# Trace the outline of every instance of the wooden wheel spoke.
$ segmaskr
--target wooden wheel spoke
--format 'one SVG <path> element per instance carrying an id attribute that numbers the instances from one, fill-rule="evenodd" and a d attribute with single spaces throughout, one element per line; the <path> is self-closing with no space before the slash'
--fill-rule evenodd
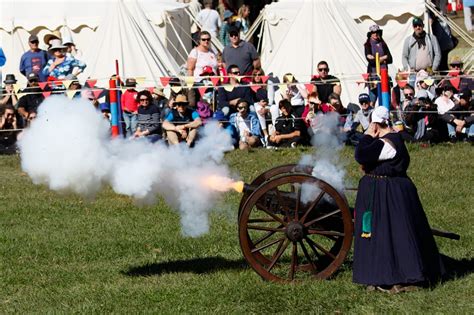
<path id="1" fill-rule="evenodd" d="M 294 277 L 296 269 L 298 263 L 297 250 L 297 243 L 295 242 L 293 242 L 292 254 L 289 275 L 290 280 L 294 280 Z"/>
<path id="2" fill-rule="evenodd" d="M 290 241 L 287 239 L 285 239 L 282 244 L 282 246 L 279 246 L 279 247 L 275 253 L 270 264 L 267 268 L 267 271 L 270 272 L 271 270 L 282 255 L 288 246 Z"/>
<path id="3" fill-rule="evenodd" d="M 285 226 L 287 225 L 287 222 L 286 222 L 275 214 L 270 211 L 264 207 L 264 208 L 260 209 L 262 210 L 270 216 L 276 221 L 280 223 Z"/>
<path id="4" fill-rule="evenodd" d="M 304 224 L 305 227 L 308 227 L 317 222 L 325 219 L 331 216 L 341 212 L 340 208 L 331 212 L 314 219 Z"/>
<path id="5" fill-rule="evenodd" d="M 321 191 L 317 198 L 312 202 L 304 214 L 300 221 L 302 223 L 304 223 L 307 217 L 311 211 L 320 201 L 324 195 L 326 193 L 323 191 Z"/>
<path id="6" fill-rule="evenodd" d="M 330 231 L 320 230 L 312 229 L 308 229 L 308 234 L 315 234 L 327 236 L 335 236 L 344 237 L 345 235 L 344 233 L 336 231 Z M 331 239 L 333 239 L 332 237 Z"/>
<path id="7" fill-rule="evenodd" d="M 257 218 L 253 219 L 248 219 L 248 223 L 256 223 L 268 222 L 272 222 L 276 221 L 272 218 Z M 280 222 L 279 220 L 278 222 Z"/>
<path id="8" fill-rule="evenodd" d="M 295 186 L 294 184 L 296 191 L 296 198 L 295 215 L 295 220 L 298 221 L 299 219 L 299 213 L 301 194 L 301 186 L 300 184 L 296 184 Z"/>
<path id="9" fill-rule="evenodd" d="M 277 232 L 283 232 L 286 230 L 283 228 L 278 228 L 266 226 L 252 225 L 247 225 L 247 229 L 254 230 L 268 231 Z"/>
<path id="10" fill-rule="evenodd" d="M 260 251 L 269 247 L 279 242 L 282 242 L 285 238 L 283 237 L 276 240 L 270 242 L 257 248 L 252 249 L 251 252 L 254 253 Z"/>
<path id="11" fill-rule="evenodd" d="M 337 258 L 330 252 L 323 247 L 312 240 L 310 238 L 306 237 L 306 240 L 314 246 L 321 251 L 326 255 L 332 258 L 333 260 Z"/>
<path id="12" fill-rule="evenodd" d="M 254 242 L 253 241 L 254 246 L 255 246 L 259 244 L 270 237 L 276 232 L 274 231 L 269 231 L 267 234 L 258 239 Z M 277 228 L 282 228 L 283 226 L 281 225 Z"/>
<path id="13" fill-rule="evenodd" d="M 302 250 L 304 254 L 304 255 L 308 261 L 313 270 L 313 272 L 316 272 L 317 269 L 316 266 L 311 258 L 311 257 L 308 252 L 303 242 L 302 241 L 298 242 L 300 243 Z"/>
<path id="14" fill-rule="evenodd" d="M 305 238 L 308 243 L 309 246 L 314 253 L 318 258 L 321 258 L 321 255 L 317 250 L 310 239 L 306 237 L 307 238 Z"/>

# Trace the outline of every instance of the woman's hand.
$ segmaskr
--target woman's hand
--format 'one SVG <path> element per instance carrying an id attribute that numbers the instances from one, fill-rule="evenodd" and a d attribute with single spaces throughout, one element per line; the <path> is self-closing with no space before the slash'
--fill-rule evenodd
<path id="1" fill-rule="evenodd" d="M 368 128 L 365 133 L 366 134 L 374 138 L 377 138 L 379 134 L 379 132 L 378 127 L 376 123 L 370 123 Z"/>

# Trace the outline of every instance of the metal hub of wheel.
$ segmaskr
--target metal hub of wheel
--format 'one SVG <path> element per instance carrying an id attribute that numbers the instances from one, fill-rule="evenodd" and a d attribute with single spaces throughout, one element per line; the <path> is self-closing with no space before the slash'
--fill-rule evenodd
<path id="1" fill-rule="evenodd" d="M 302 240 L 306 235 L 305 228 L 303 224 L 299 222 L 295 221 L 293 221 L 289 223 L 286 229 L 286 235 L 290 241 L 294 242 L 298 242 Z"/>

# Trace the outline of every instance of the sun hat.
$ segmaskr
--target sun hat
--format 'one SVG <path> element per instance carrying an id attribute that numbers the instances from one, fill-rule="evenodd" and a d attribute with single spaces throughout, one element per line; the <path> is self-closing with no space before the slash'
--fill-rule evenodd
<path id="1" fill-rule="evenodd" d="M 189 103 L 186 96 L 182 94 L 178 94 L 175 99 L 174 104 L 177 105 L 188 105 Z"/>
<path id="2" fill-rule="evenodd" d="M 67 47 L 63 45 L 62 44 L 60 39 L 53 39 L 49 42 L 51 43 L 51 48 L 50 46 L 49 51 L 53 50 L 54 49 L 64 49 Z"/>
<path id="3" fill-rule="evenodd" d="M 51 33 L 46 34 L 43 38 L 44 42 L 46 45 L 50 45 L 50 41 L 53 39 L 61 39 L 61 35 L 59 31 L 56 30 Z"/>
<path id="4" fill-rule="evenodd" d="M 371 121 L 377 123 L 388 123 L 389 117 L 389 112 L 387 108 L 383 106 L 377 106 L 372 112 Z"/>

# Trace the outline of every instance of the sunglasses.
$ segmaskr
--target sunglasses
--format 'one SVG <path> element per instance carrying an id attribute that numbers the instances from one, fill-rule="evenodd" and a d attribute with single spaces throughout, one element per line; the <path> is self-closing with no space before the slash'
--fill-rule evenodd
<path id="1" fill-rule="evenodd" d="M 229 36 L 232 37 L 237 37 L 240 35 L 237 33 L 230 33 Z"/>
<path id="2" fill-rule="evenodd" d="M 317 106 L 318 104 L 319 103 L 313 102 L 308 102 L 312 105 Z"/>
<path id="3" fill-rule="evenodd" d="M 209 41 L 212 39 L 210 38 L 202 38 L 199 40 L 204 41 Z"/>
<path id="4" fill-rule="evenodd" d="M 403 95 L 406 97 L 414 96 L 414 94 L 412 93 L 408 93 Z"/>
<path id="5" fill-rule="evenodd" d="M 419 28 L 417 27 L 423 28 L 424 26 L 425 25 L 417 24 L 412 27 L 417 28 Z"/>
<path id="6" fill-rule="evenodd" d="M 39 44 L 39 41 L 35 40 L 34 41 L 30 41 L 31 44 Z"/>
<path id="7" fill-rule="evenodd" d="M 461 68 L 462 65 L 460 64 L 450 64 L 451 67 L 456 68 Z"/>
<path id="8" fill-rule="evenodd" d="M 229 73 L 236 75 L 240 74 L 240 71 L 233 71 Z"/>
<path id="9" fill-rule="evenodd" d="M 327 72 L 330 70 L 327 68 L 318 68 L 319 73 L 320 72 L 324 72 L 322 71 Z"/>
<path id="10" fill-rule="evenodd" d="M 247 108 L 244 106 L 243 106 L 236 107 L 240 110 L 245 109 Z"/>

